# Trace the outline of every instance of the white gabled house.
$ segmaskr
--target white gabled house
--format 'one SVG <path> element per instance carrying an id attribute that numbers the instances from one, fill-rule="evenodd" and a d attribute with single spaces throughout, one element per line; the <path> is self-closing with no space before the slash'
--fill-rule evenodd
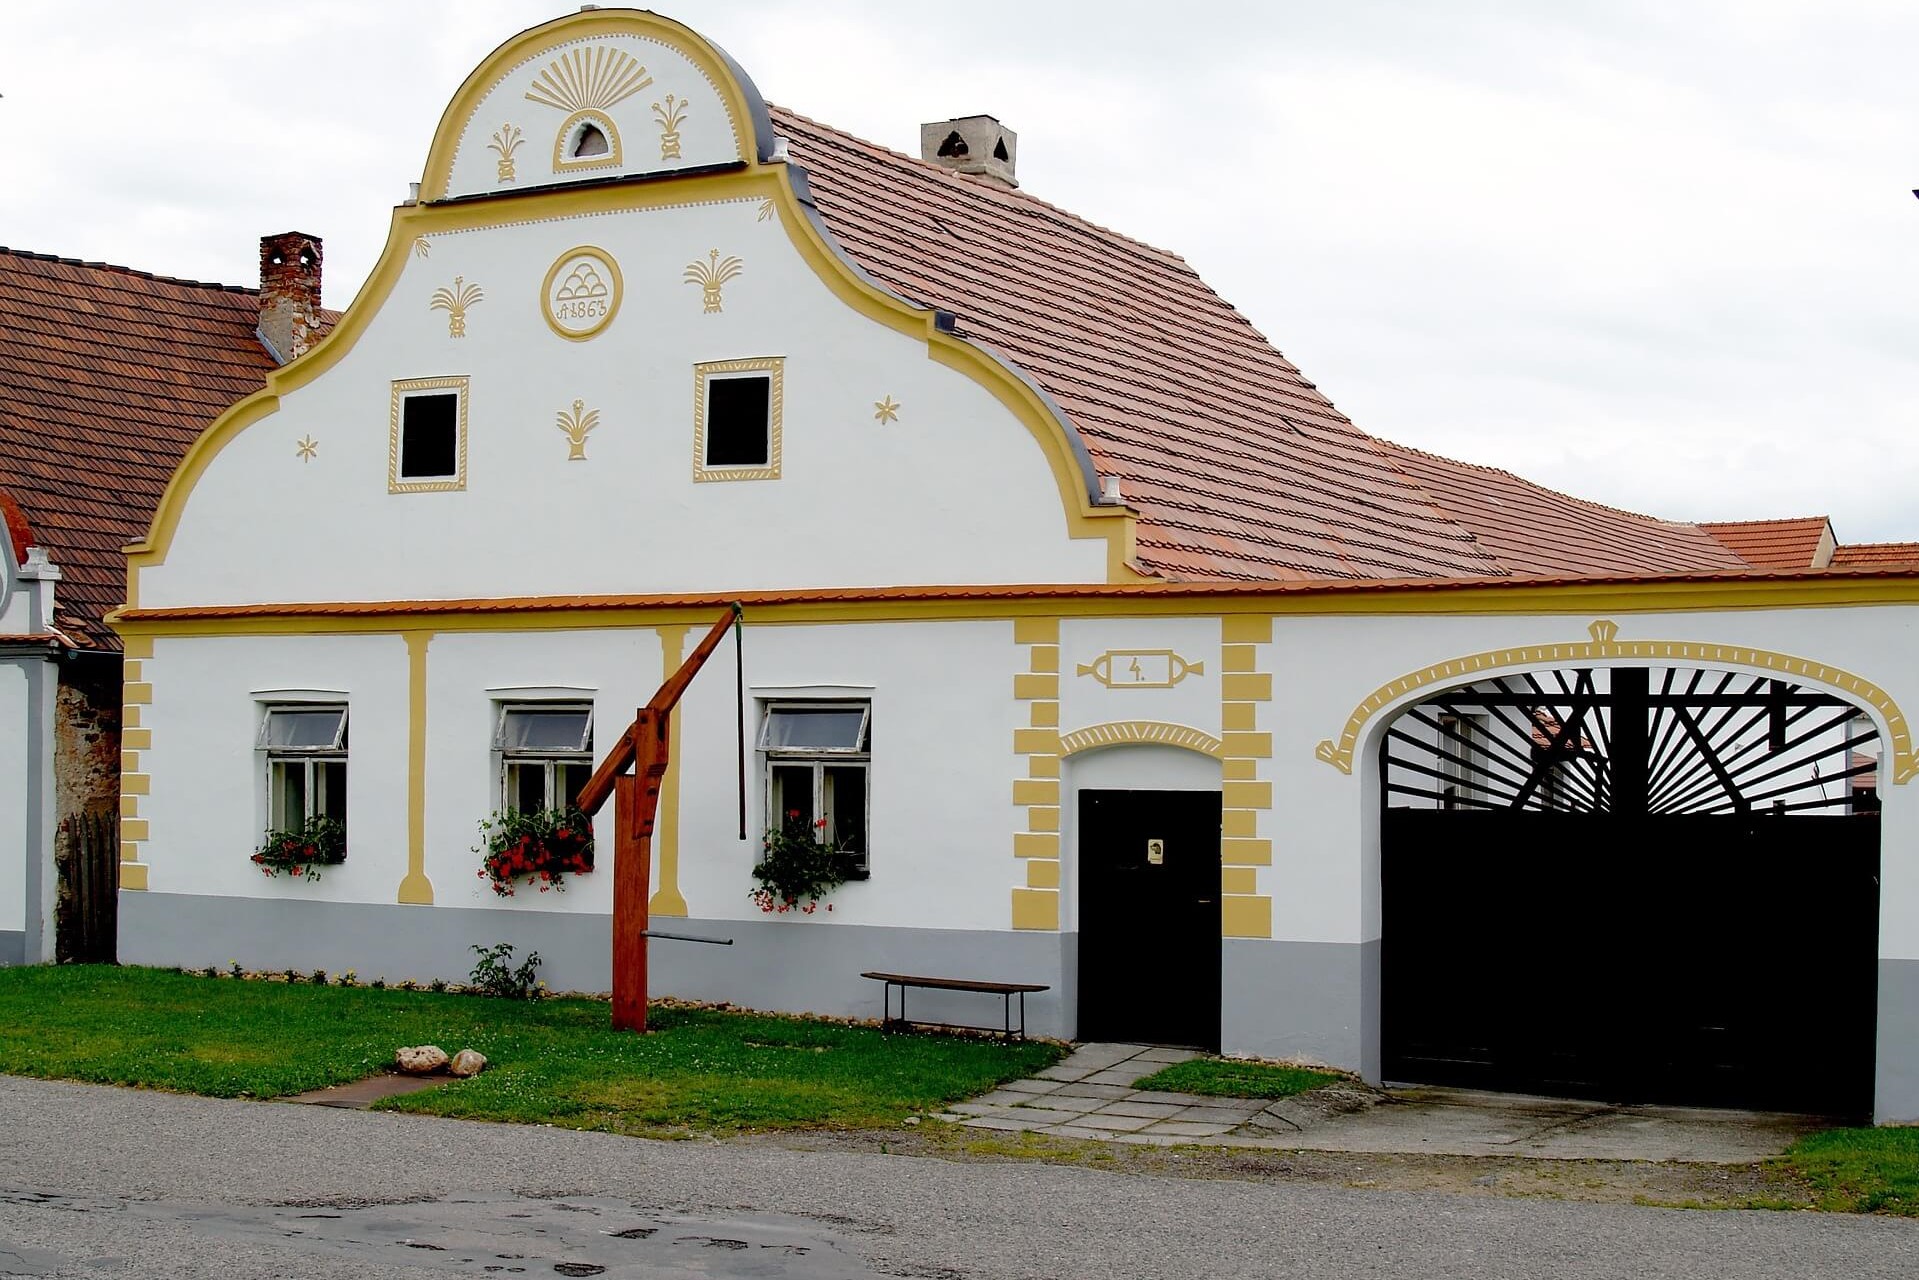
<path id="1" fill-rule="evenodd" d="M 654 991 L 784 1009 L 876 1015 L 870 969 L 1047 983 L 1028 1009 L 1034 1030 L 1314 1059 L 1382 1077 L 1919 1117 L 1919 882 L 1909 705 L 1919 572 L 1910 564 L 1762 572 L 1698 526 L 1622 513 L 1364 435 L 1177 258 L 1071 216 L 1014 188 L 1015 139 L 987 116 L 928 127 L 922 161 L 766 106 L 743 70 L 696 32 L 647 12 L 598 9 L 511 38 L 459 88 L 368 284 L 331 334 L 213 422 L 182 464 L 131 564 L 119 626 L 144 743 L 127 762 L 122 959 L 462 977 L 475 942 L 538 948 L 555 986 L 609 986 L 611 848 L 562 892 L 499 900 L 478 872 L 476 823 L 495 809 L 560 803 L 729 601 L 745 605 L 744 722 L 724 649 L 681 704 L 655 848 L 651 911 L 735 946 L 655 945 Z M 766 915 L 748 898 L 757 842 L 737 839 L 734 749 L 746 734 L 752 833 L 795 808 L 861 849 L 867 868 L 815 916 Z M 265 832 L 321 815 L 345 823 L 347 857 L 318 883 L 264 878 L 248 859 Z"/>

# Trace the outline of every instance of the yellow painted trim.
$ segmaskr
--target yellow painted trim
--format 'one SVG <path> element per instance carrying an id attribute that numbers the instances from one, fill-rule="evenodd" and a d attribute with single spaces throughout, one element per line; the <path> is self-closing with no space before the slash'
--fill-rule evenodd
<path id="1" fill-rule="evenodd" d="M 121 721 L 123 733 L 129 728 L 138 728 L 142 725 L 143 708 L 137 705 L 128 705 L 123 702 Z"/>
<path id="2" fill-rule="evenodd" d="M 1054 701 L 1035 701 L 1030 704 L 1030 723 L 1031 727 L 1057 729 L 1059 725 L 1059 704 Z"/>
<path id="3" fill-rule="evenodd" d="M 1272 934 L 1272 901 L 1270 897 L 1248 896 L 1223 896 L 1222 901 L 1222 928 L 1224 936 L 1239 938 L 1270 938 Z"/>
<path id="4" fill-rule="evenodd" d="M 1227 839 L 1256 836 L 1258 831 L 1256 810 L 1247 808 L 1224 808 L 1222 815 L 1222 833 Z"/>
<path id="5" fill-rule="evenodd" d="M 1222 675 L 1222 698 L 1227 700 L 1261 702 L 1270 701 L 1272 696 L 1272 678 L 1270 674 L 1243 672 Z"/>
<path id="6" fill-rule="evenodd" d="M 1224 780 L 1241 781 L 1255 780 L 1258 775 L 1258 766 L 1256 761 L 1251 759 L 1228 759 L 1223 762 L 1223 776 Z"/>
<path id="7" fill-rule="evenodd" d="M 133 819 L 139 817 L 139 798 L 137 794 L 123 793 L 120 798 L 120 811 L 123 822 L 123 828 L 127 819 Z"/>
<path id="8" fill-rule="evenodd" d="M 427 653 L 433 632 L 407 632 L 404 637 L 408 659 L 408 728 L 407 873 L 398 887 L 397 902 L 410 905 L 431 905 L 434 900 L 433 887 L 425 872 L 425 837 L 427 746 Z"/>
<path id="9" fill-rule="evenodd" d="M 148 887 L 148 865 L 136 862 L 122 862 L 118 869 L 120 889 L 131 891 L 146 891 Z"/>
<path id="10" fill-rule="evenodd" d="M 1055 617 L 1023 617 L 1014 619 L 1014 639 L 1016 644 L 1040 644 L 1057 645 L 1059 641 L 1059 619 Z"/>
<path id="11" fill-rule="evenodd" d="M 1100 748 L 1128 744 L 1145 744 L 1175 747 L 1218 758 L 1222 752 L 1221 740 L 1196 728 L 1157 721 L 1124 721 L 1091 726 L 1063 735 L 1060 739 L 1060 753 L 1066 756 Z"/>
<path id="12" fill-rule="evenodd" d="M 1060 831 L 1060 809 L 1055 806 L 1033 806 L 1028 809 L 1028 827 L 1030 831 L 1043 833 Z"/>
<path id="13" fill-rule="evenodd" d="M 1014 888 L 1012 892 L 1012 927 L 1017 930 L 1057 931 L 1059 927 L 1059 893 L 1053 890 Z"/>
<path id="14" fill-rule="evenodd" d="M 1271 808 L 1272 786 L 1270 782 L 1233 781 L 1221 783 L 1223 804 L 1228 808 L 1241 808 L 1258 810 Z"/>
<path id="15" fill-rule="evenodd" d="M 1060 883 L 1060 863 L 1055 860 L 1033 859 L 1026 863 L 1028 888 L 1057 889 Z"/>
<path id="16" fill-rule="evenodd" d="M 121 757 L 121 768 L 123 775 L 139 772 L 139 751 L 126 748 L 123 733 Z"/>
<path id="17" fill-rule="evenodd" d="M 1023 728 L 1014 730 L 1014 753 L 1019 754 L 1036 754 L 1055 755 L 1060 754 L 1060 736 L 1054 728 Z"/>
<path id="18" fill-rule="evenodd" d="M 1251 673 L 1255 669 L 1257 649 L 1254 645 L 1222 645 L 1222 672 L 1227 673 Z"/>
<path id="19" fill-rule="evenodd" d="M 144 659 L 153 657 L 153 638 L 149 636 L 130 637 L 123 640 L 123 652 L 125 657 L 130 659 L 135 658 Z"/>
<path id="20" fill-rule="evenodd" d="M 150 839 L 148 820 L 128 817 L 122 819 L 120 826 L 123 845 L 128 842 L 138 843 Z"/>
<path id="21" fill-rule="evenodd" d="M 1014 676 L 1014 698 L 1021 700 L 1044 699 L 1049 700 L 1058 698 L 1059 676 L 1053 675 L 1022 673 Z"/>
<path id="22" fill-rule="evenodd" d="M 669 721 L 668 768 L 661 782 L 660 800 L 653 845 L 657 852 L 657 888 L 649 904 L 649 912 L 654 915 L 684 917 L 688 915 L 688 905 L 678 884 L 680 846 L 678 829 L 680 817 L 682 716 L 674 714 Z M 675 625 L 658 628 L 662 652 L 662 681 L 671 677 L 682 664 L 688 625 Z"/>
<path id="23" fill-rule="evenodd" d="M 459 491 L 466 489 L 468 449 L 468 410 L 471 397 L 469 376 L 464 375 L 392 380 L 390 394 L 388 494 Z M 405 479 L 400 474 L 402 447 L 403 404 L 414 395 L 432 393 L 443 394 L 450 391 L 456 395 L 456 470 L 454 476 L 429 479 Z"/>
<path id="24" fill-rule="evenodd" d="M 1060 802 L 1060 782 L 1056 779 L 1016 779 L 1013 784 L 1013 804 L 1018 805 L 1048 805 L 1057 806 Z"/>
<path id="25" fill-rule="evenodd" d="M 695 363 L 694 368 L 694 417 L 692 478 L 696 482 L 778 480 L 782 475 L 783 452 L 783 377 L 784 357 L 762 357 Z M 760 465 L 734 466 L 709 466 L 705 461 L 707 389 L 712 377 L 764 372 L 769 382 L 767 461 Z"/>
<path id="26" fill-rule="evenodd" d="M 123 728 L 121 734 L 121 743 L 124 750 L 143 750 L 151 748 L 151 730 L 142 728 Z"/>
<path id="27" fill-rule="evenodd" d="M 1222 728 L 1229 738 L 1232 732 L 1254 732 L 1257 728 L 1257 704 L 1246 702 L 1224 702 L 1222 706 Z"/>
<path id="28" fill-rule="evenodd" d="M 1223 755 L 1239 758 L 1270 758 L 1273 753 L 1273 742 L 1271 733 L 1255 732 L 1229 732 L 1223 735 Z"/>
<path id="29" fill-rule="evenodd" d="M 124 839 L 121 843 L 120 862 L 137 862 L 139 858 L 140 846 L 138 842 Z"/>
<path id="30" fill-rule="evenodd" d="M 1643 661 L 1752 669 L 1835 688 L 1875 709 L 1885 721 L 1890 737 L 1893 782 L 1904 785 L 1918 770 L 1909 723 L 1897 703 L 1880 687 L 1854 674 L 1815 661 L 1773 651 L 1731 645 L 1680 641 L 1618 641 L 1616 623 L 1598 620 L 1589 629 L 1592 641 L 1491 650 L 1452 659 L 1408 674 L 1379 687 L 1355 708 L 1337 742 L 1325 740 L 1317 745 L 1315 757 L 1350 775 L 1358 737 L 1368 720 L 1381 709 L 1422 689 L 1469 683 L 1504 669 L 1582 662 Z"/>
<path id="31" fill-rule="evenodd" d="M 1228 644 L 1255 643 L 1271 643 L 1273 618 L 1269 615 L 1240 615 L 1225 618 L 1222 623 L 1222 642 Z"/>
<path id="32" fill-rule="evenodd" d="M 1029 776 L 1033 778 L 1049 778 L 1056 779 L 1061 776 L 1060 758 L 1055 755 L 1034 755 L 1029 757 Z"/>
<path id="33" fill-rule="evenodd" d="M 1032 650 L 1029 660 L 1029 665 L 1032 673 L 1041 674 L 1056 674 L 1058 670 L 1059 656 L 1059 649 L 1057 645 L 1035 645 Z"/>
<path id="34" fill-rule="evenodd" d="M 1056 833 L 1030 833 L 1022 832 L 1014 834 L 1014 853 L 1017 858 L 1039 858 L 1058 859 L 1060 855 L 1060 836 Z"/>
<path id="35" fill-rule="evenodd" d="M 552 169 L 557 176 L 572 172 L 624 167 L 623 144 L 618 130 L 609 112 L 596 108 L 585 108 L 576 111 L 566 118 L 555 137 L 552 159 Z M 567 154 L 569 144 L 574 142 L 575 130 L 589 124 L 599 129 L 609 144 L 606 153 L 589 156 L 571 156 Z"/>
<path id="36" fill-rule="evenodd" d="M 147 682 L 136 682 L 123 685 L 123 705 L 146 705 L 152 702 L 152 684 Z"/>
<path id="37" fill-rule="evenodd" d="M 137 683 L 143 681 L 144 665 L 142 661 L 134 660 L 123 661 L 122 674 L 123 683 Z"/>
<path id="38" fill-rule="evenodd" d="M 624 298 L 623 275 L 617 261 L 608 251 L 593 245 L 579 245 L 559 256 L 550 267 L 543 282 L 541 294 L 541 312 L 548 326 L 555 334 L 568 341 L 585 342 L 595 338 L 611 324 L 617 316 Z M 570 261 L 581 256 L 589 257 L 605 268 L 611 279 L 611 296 L 606 313 L 589 327 L 578 331 L 565 328 L 553 314 L 553 285 L 561 269 Z"/>
<path id="39" fill-rule="evenodd" d="M 1234 865 L 1222 867 L 1221 890 L 1223 894 L 1256 894 L 1258 876 L 1256 868 Z"/>

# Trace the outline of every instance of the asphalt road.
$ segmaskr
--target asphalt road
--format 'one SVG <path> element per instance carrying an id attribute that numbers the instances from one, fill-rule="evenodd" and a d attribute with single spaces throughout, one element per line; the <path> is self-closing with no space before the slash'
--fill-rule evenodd
<path id="1" fill-rule="evenodd" d="M 294 1278 L 305 1280 L 519 1276 L 850 1278 L 1262 1277 L 1581 1278 L 1911 1277 L 1919 1274 L 1919 1222 L 1797 1213 L 1695 1212 L 1588 1204 L 1129 1176 L 1031 1163 L 987 1164 L 713 1142 L 653 1142 L 530 1127 L 500 1126 L 266 1103 L 226 1102 L 0 1077 L 0 1276 Z"/>

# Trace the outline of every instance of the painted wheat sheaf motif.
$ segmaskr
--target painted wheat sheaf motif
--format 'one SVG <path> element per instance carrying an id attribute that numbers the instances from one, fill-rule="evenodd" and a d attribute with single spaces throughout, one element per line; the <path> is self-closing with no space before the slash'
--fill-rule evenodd
<path id="1" fill-rule="evenodd" d="M 599 425 L 600 410 L 585 408 L 583 400 L 575 399 L 570 411 L 562 411 L 556 415 L 556 427 L 567 435 L 569 447 L 568 460 L 586 460 L 585 446 L 587 435 Z"/>
<path id="2" fill-rule="evenodd" d="M 446 310 L 449 314 L 449 337 L 463 338 L 465 334 L 465 315 L 469 307 L 483 300 L 484 294 L 478 285 L 465 282 L 463 276 L 456 276 L 452 287 L 442 286 L 433 293 L 430 300 L 430 309 Z"/>
<path id="3" fill-rule="evenodd" d="M 735 255 L 721 260 L 718 249 L 712 249 L 706 262 L 696 260 L 688 264 L 683 275 L 684 282 L 701 285 L 703 292 L 703 313 L 718 313 L 722 311 L 722 286 L 743 273 L 743 262 Z"/>
<path id="4" fill-rule="evenodd" d="M 571 112 L 594 109 L 605 110 L 650 86 L 653 82 L 645 67 L 625 52 L 607 45 L 567 51 L 543 69 L 524 96 L 533 102 Z"/>

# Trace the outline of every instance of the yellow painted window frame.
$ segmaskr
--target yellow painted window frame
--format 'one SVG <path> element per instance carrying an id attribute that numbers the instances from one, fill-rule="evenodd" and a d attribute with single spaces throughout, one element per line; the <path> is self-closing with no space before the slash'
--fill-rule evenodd
<path id="1" fill-rule="evenodd" d="M 469 376 L 459 376 L 396 380 L 391 385 L 388 489 L 391 494 L 430 492 L 463 491 L 467 486 L 469 383 Z M 456 422 L 456 473 L 453 477 L 416 480 L 404 479 L 400 474 L 401 444 L 404 400 L 414 394 L 450 391 L 458 395 Z"/>
<path id="2" fill-rule="evenodd" d="M 694 413 L 693 478 L 695 482 L 775 480 L 781 477 L 783 454 L 782 422 L 783 414 L 783 356 L 695 363 L 694 369 Z M 746 467 L 712 467 L 705 464 L 707 420 L 707 388 L 710 377 L 763 372 L 769 375 L 768 450 L 766 464 Z"/>

